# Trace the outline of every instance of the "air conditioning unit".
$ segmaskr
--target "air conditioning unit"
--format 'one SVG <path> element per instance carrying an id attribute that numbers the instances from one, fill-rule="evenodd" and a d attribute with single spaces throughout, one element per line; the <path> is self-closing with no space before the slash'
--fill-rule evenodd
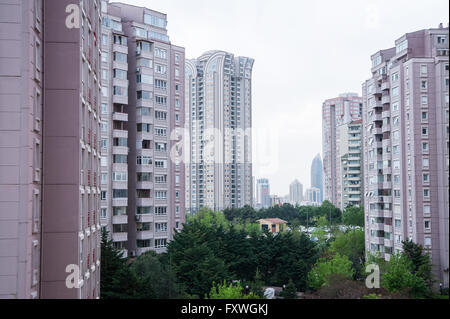
<path id="1" fill-rule="evenodd" d="M 142 216 L 140 215 L 135 215 L 135 220 L 139 222 L 142 220 Z"/>

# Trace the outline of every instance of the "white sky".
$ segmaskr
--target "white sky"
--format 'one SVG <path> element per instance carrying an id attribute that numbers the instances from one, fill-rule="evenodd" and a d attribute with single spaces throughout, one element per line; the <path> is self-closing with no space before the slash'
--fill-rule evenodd
<path id="1" fill-rule="evenodd" d="M 310 186 L 310 166 L 315 155 L 322 152 L 321 139 L 321 105 L 324 100 L 345 92 L 355 92 L 361 94 L 361 83 L 370 76 L 370 56 L 379 50 L 394 47 L 394 41 L 405 33 L 438 26 L 441 21 L 446 27 L 449 20 L 449 0 L 412 1 L 408 0 L 329 0 L 325 1 L 285 0 L 122 0 L 121 2 L 147 7 L 167 14 L 169 35 L 172 43 L 186 48 L 186 58 L 196 58 L 206 51 L 216 49 L 254 58 L 253 81 L 253 126 L 256 130 L 269 127 L 277 131 L 272 136 L 278 136 L 278 143 L 271 141 L 271 151 L 272 165 L 275 169 L 268 170 L 257 163 L 268 159 L 253 153 L 253 159 L 255 163 L 254 176 L 270 178 L 271 194 L 284 195 L 289 192 L 289 185 L 296 177 L 306 188 Z"/>

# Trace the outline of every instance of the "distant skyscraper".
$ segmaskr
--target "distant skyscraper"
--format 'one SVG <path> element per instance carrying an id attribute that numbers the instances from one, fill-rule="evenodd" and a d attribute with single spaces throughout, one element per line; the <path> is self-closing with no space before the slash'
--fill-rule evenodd
<path id="1" fill-rule="evenodd" d="M 323 195 L 323 199 L 331 201 L 334 205 L 338 205 L 338 198 L 341 196 L 339 191 L 341 187 L 340 169 L 341 161 L 339 156 L 340 152 L 340 143 L 339 126 L 361 119 L 362 105 L 362 98 L 355 93 L 345 93 L 336 98 L 327 100 L 323 103 L 322 110 L 322 136 L 323 158 L 324 186 Z"/>
<path id="2" fill-rule="evenodd" d="M 186 173 L 186 203 L 187 209 L 194 212 L 203 207 L 221 210 L 225 208 L 236 208 L 252 204 L 252 139 L 251 135 L 252 119 L 252 72 L 254 60 L 247 57 L 239 57 L 225 51 L 208 51 L 197 59 L 187 60 L 185 77 L 186 89 L 185 109 L 186 119 L 185 126 L 189 133 L 190 139 L 187 144 Z"/>
<path id="3" fill-rule="evenodd" d="M 306 189 L 305 196 L 305 197 L 308 202 L 308 205 L 315 206 L 319 206 L 320 204 L 320 189 L 319 189 L 315 187 L 313 187 Z"/>
<path id="4" fill-rule="evenodd" d="M 269 180 L 265 178 L 263 178 L 257 180 L 256 191 L 256 208 L 267 208 L 271 206 L 270 189 Z"/>
<path id="5" fill-rule="evenodd" d="M 448 288 L 449 284 L 449 28 L 443 28 L 442 24 L 437 28 L 421 30 L 406 34 L 396 40 L 394 47 L 376 52 L 372 57 L 371 78 L 364 83 L 362 88 L 364 101 L 363 120 L 364 181 L 366 225 L 366 251 L 381 254 L 387 261 L 393 253 L 402 252 L 402 241 L 409 239 L 423 246 L 430 255 L 437 282 Z"/>
<path id="6" fill-rule="evenodd" d="M 322 160 L 320 154 L 317 154 L 312 163 L 311 170 L 311 186 L 312 188 L 316 188 L 320 190 L 320 195 L 319 200 L 320 204 L 323 200 L 323 171 Z"/>
<path id="7" fill-rule="evenodd" d="M 297 204 L 299 205 L 303 199 L 303 185 L 297 180 L 296 180 L 290 184 L 289 196 L 289 200 L 291 204 L 295 205 Z"/>

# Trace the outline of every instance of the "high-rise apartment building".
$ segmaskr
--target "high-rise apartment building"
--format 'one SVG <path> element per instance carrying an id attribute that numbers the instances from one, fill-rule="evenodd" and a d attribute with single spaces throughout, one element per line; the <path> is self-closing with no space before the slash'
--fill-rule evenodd
<path id="1" fill-rule="evenodd" d="M 254 60 L 246 57 L 235 57 L 233 54 L 221 51 L 208 51 L 196 60 L 186 60 L 185 86 L 186 90 L 185 98 L 186 130 L 189 136 L 186 140 L 186 202 L 187 210 L 195 213 L 200 207 L 208 207 L 219 211 L 225 208 L 239 208 L 252 203 L 252 136 L 251 132 L 252 122 L 252 71 Z"/>
<path id="2" fill-rule="evenodd" d="M 395 41 L 395 47 L 379 51 L 372 56 L 372 78 L 363 83 L 363 129 L 364 169 L 366 251 L 378 252 L 388 260 L 391 254 L 402 251 L 402 241 L 410 239 L 424 247 L 431 255 L 433 267 L 437 280 L 448 288 L 449 256 L 449 81 L 449 29 L 441 26 L 437 28 L 427 29 L 405 34 Z"/>
<path id="3" fill-rule="evenodd" d="M 185 186 L 184 167 L 182 155 L 182 137 L 184 121 L 184 73 L 185 57 L 184 48 L 172 45 L 166 32 L 167 15 L 142 7 L 102 1 L 103 7 L 102 31 L 101 38 L 103 46 L 102 53 L 101 71 L 104 82 L 102 89 L 102 179 L 102 225 L 108 229 L 115 246 L 124 251 L 125 255 L 136 256 L 150 250 L 161 252 L 165 251 L 167 243 L 173 238 L 174 229 L 180 229 L 185 220 L 185 205 L 184 200 Z"/>
<path id="4" fill-rule="evenodd" d="M 97 38 L 100 33 L 100 7 L 97 1 L 83 0 L 75 4 L 67 0 L 0 1 L 0 220 L 0 298 L 99 298 L 100 268 L 99 178 L 100 161 L 99 134 L 100 128 L 99 115 L 100 74 L 99 70 L 100 44 Z M 69 275 L 73 276 L 68 286 L 66 280 Z"/>
<path id="5" fill-rule="evenodd" d="M 320 154 L 317 154 L 315 158 L 313 160 L 311 167 L 311 187 L 320 189 L 320 195 L 319 200 L 320 204 L 323 200 L 323 167 L 322 160 Z"/>
<path id="6" fill-rule="evenodd" d="M 300 205 L 300 204 L 303 200 L 303 186 L 297 179 L 290 184 L 289 193 L 289 202 L 293 205 Z"/>
<path id="7" fill-rule="evenodd" d="M 342 211 L 349 206 L 361 206 L 363 198 L 362 175 L 362 131 L 362 120 L 358 120 L 339 126 L 339 134 L 340 138 L 339 147 L 340 172 L 338 172 L 339 176 L 341 179 L 340 185 L 341 189 L 337 192 L 340 193 L 340 198 L 338 199 L 339 207 Z"/>
<path id="8" fill-rule="evenodd" d="M 269 180 L 265 178 L 262 178 L 257 180 L 256 187 L 256 203 L 255 208 L 267 208 L 271 206 L 270 193 L 270 187 Z"/>
<path id="9" fill-rule="evenodd" d="M 362 105 L 362 98 L 354 93 L 345 93 L 336 98 L 327 100 L 323 103 L 322 110 L 322 139 L 323 155 L 324 191 L 323 199 L 328 200 L 336 206 L 341 206 L 340 200 L 341 198 L 342 180 L 339 173 L 341 170 L 340 166 L 341 162 L 339 157 L 340 151 L 340 139 L 338 127 L 349 123 L 353 121 L 361 119 Z"/>

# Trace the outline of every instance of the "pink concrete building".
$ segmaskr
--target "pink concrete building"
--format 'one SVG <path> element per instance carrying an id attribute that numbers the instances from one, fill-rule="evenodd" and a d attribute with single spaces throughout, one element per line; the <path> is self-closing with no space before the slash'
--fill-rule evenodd
<path id="1" fill-rule="evenodd" d="M 101 70 L 105 80 L 102 87 L 102 155 L 104 159 L 101 166 L 102 174 L 102 195 L 101 199 L 102 225 L 108 229 L 115 246 L 123 251 L 125 256 L 137 256 L 150 250 L 164 252 L 168 243 L 173 237 L 176 229 L 180 230 L 185 220 L 185 169 L 182 161 L 182 136 L 184 124 L 184 71 L 185 55 L 184 48 L 172 44 L 167 33 L 167 15 L 147 8 L 106 1 L 102 1 L 103 18 L 101 35 L 103 47 Z"/>
<path id="2" fill-rule="evenodd" d="M 98 109 L 99 93 L 101 88 L 99 71 L 100 45 L 97 38 L 100 30 L 100 6 L 96 0 L 84 0 L 75 5 L 67 0 L 1 1 L 0 2 L 0 279 L 0 298 L 99 298 L 100 265 L 99 180 L 100 156 L 98 139 L 100 127 Z M 75 276 L 67 286 L 66 280 L 69 275 Z M 70 264 L 73 272 L 66 272 Z"/>
<path id="3" fill-rule="evenodd" d="M 355 93 L 348 93 L 339 95 L 339 97 L 327 100 L 322 104 L 322 136 L 323 158 L 323 200 L 328 200 L 336 206 L 341 208 L 342 190 L 342 182 L 341 173 L 340 138 L 340 132 L 339 127 L 348 124 L 353 121 L 361 119 L 362 103 L 362 99 Z"/>
<path id="4" fill-rule="evenodd" d="M 364 165 L 366 252 L 379 253 L 388 260 L 392 254 L 402 251 L 402 241 L 409 239 L 422 245 L 431 255 L 436 278 L 444 287 L 448 287 L 449 255 L 449 81 L 449 29 L 441 25 L 437 28 L 422 30 L 406 34 L 395 41 L 395 47 L 379 51 L 372 56 L 372 78 L 363 83 L 363 133 Z"/>

